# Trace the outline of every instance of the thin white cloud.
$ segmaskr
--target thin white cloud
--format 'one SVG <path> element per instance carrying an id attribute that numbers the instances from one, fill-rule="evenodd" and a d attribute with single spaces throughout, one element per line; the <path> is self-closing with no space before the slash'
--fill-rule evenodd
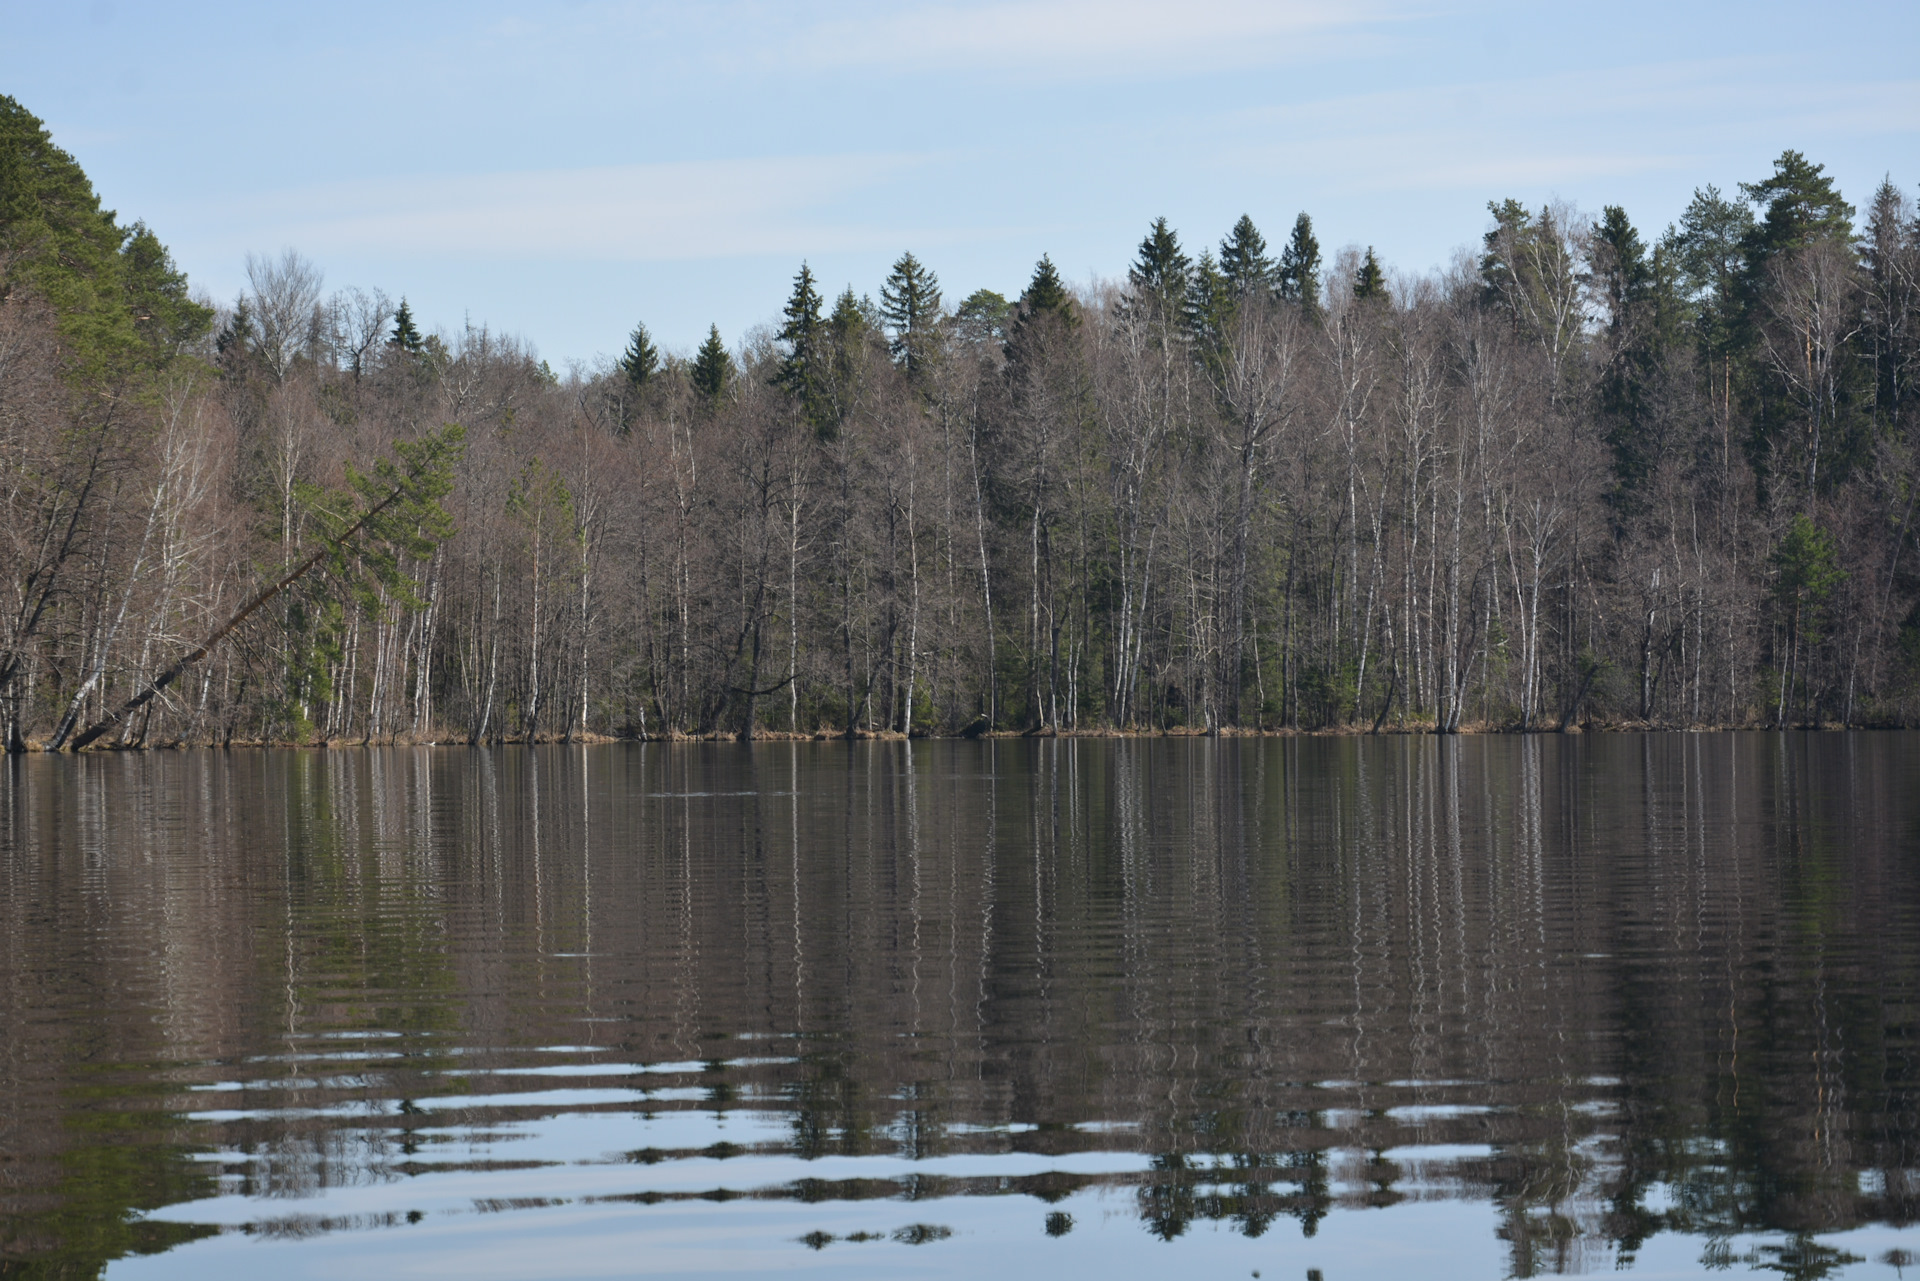
<path id="1" fill-rule="evenodd" d="M 1062 71 L 1133 72 L 1144 65 L 1170 71 L 1271 60 L 1305 37 L 1362 27 L 1394 15 L 1382 0 L 1190 0 L 1178 7 L 1147 0 L 1004 0 L 982 4 L 927 3 L 887 6 L 884 10 L 832 19 L 801 31 L 789 51 L 824 64 L 905 67 L 964 64 L 983 71 L 1050 66 Z"/>
<path id="2" fill-rule="evenodd" d="M 865 193 L 924 164 L 926 158 L 900 155 L 776 157 L 363 180 L 267 194 L 214 215 L 230 222 L 229 236 L 271 225 L 276 239 L 311 253 L 370 253 L 424 256 L 637 262 L 825 252 L 866 243 L 873 229 L 849 226 L 838 212 Z"/>
<path id="3" fill-rule="evenodd" d="M 1771 64 L 1746 60 L 1634 66 L 1335 97 L 1238 113 L 1223 128 L 1239 141 L 1218 163 L 1245 166 L 1250 148 L 1266 162 L 1316 173 L 1328 189 L 1369 192 L 1491 188 L 1500 184 L 1549 186 L 1591 179 L 1694 168 L 1733 138 L 1746 138 L 1769 152 L 1783 146 L 1812 147 L 1820 138 L 1920 133 L 1920 80 L 1849 82 L 1796 79 Z"/>

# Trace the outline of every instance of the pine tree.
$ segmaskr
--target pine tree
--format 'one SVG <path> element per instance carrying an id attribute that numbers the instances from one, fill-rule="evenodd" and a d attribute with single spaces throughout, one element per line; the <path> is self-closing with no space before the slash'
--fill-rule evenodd
<path id="1" fill-rule="evenodd" d="M 393 334 L 389 339 L 389 345 L 409 355 L 418 355 L 424 350 L 425 341 L 415 325 L 408 302 L 403 296 L 395 317 Z"/>
<path id="2" fill-rule="evenodd" d="M 1821 239 L 1852 243 L 1854 208 L 1843 199 L 1821 165 L 1811 163 L 1798 151 L 1787 150 L 1774 162 L 1775 172 L 1761 183 L 1740 183 L 1741 193 L 1748 202 L 1765 209 L 1761 219 L 1748 235 L 1749 272 L 1755 272 L 1774 255 Z"/>
<path id="3" fill-rule="evenodd" d="M 824 373 L 820 348 L 822 300 L 808 264 L 804 263 L 795 278 L 792 292 L 783 312 L 783 322 L 776 339 L 786 347 L 781 362 L 771 381 L 788 393 L 817 428 L 821 425 L 819 399 Z"/>
<path id="4" fill-rule="evenodd" d="M 957 308 L 954 318 L 955 331 L 962 340 L 977 346 L 992 342 L 1003 342 L 1008 338 L 1010 321 L 1016 305 L 997 292 L 982 288 L 969 295 Z"/>
<path id="5" fill-rule="evenodd" d="M 1274 287 L 1276 267 L 1266 253 L 1266 243 L 1249 216 L 1243 213 L 1221 245 L 1219 257 L 1219 267 L 1231 294 L 1237 300 L 1268 292 Z"/>
<path id="6" fill-rule="evenodd" d="M 712 325 L 708 336 L 698 349 L 689 373 L 690 382 L 696 391 L 709 403 L 717 402 L 726 392 L 736 371 L 716 325 Z"/>
<path id="7" fill-rule="evenodd" d="M 1128 279 L 1138 305 L 1144 305 L 1152 315 L 1179 315 L 1191 282 L 1192 263 L 1182 251 L 1177 237 L 1164 216 L 1155 219 L 1140 245 L 1135 262 L 1128 269 Z"/>
<path id="8" fill-rule="evenodd" d="M 925 372 L 936 350 L 941 306 L 941 296 L 937 275 L 922 265 L 909 251 L 896 261 L 882 287 L 879 315 L 892 332 L 889 348 L 893 357 L 912 378 Z"/>
<path id="9" fill-rule="evenodd" d="M 1386 298 L 1388 294 L 1386 278 L 1383 270 L 1376 257 L 1373 247 L 1369 246 L 1354 279 L 1354 298 L 1363 301 Z"/>
<path id="10" fill-rule="evenodd" d="M 661 367 L 657 348 L 652 342 L 647 327 L 643 323 L 636 325 L 618 365 L 632 388 L 636 391 L 642 389 Z"/>
<path id="11" fill-rule="evenodd" d="M 1302 211 L 1297 217 L 1289 242 L 1282 252 L 1277 273 L 1277 288 L 1281 297 L 1299 303 L 1309 320 L 1317 318 L 1321 310 L 1320 281 L 1321 252 L 1308 214 Z"/>
<path id="12" fill-rule="evenodd" d="M 163 245 L 140 222 L 122 230 L 111 210 L 103 209 L 88 177 L 72 156 L 54 144 L 43 123 L 10 97 L 0 94 L 0 300 L 20 284 L 30 286 L 54 308 L 65 344 L 67 374 L 82 381 L 119 377 L 167 363 L 185 343 L 204 335 L 213 324 L 213 312 L 188 298 L 184 276 L 175 269 Z"/>

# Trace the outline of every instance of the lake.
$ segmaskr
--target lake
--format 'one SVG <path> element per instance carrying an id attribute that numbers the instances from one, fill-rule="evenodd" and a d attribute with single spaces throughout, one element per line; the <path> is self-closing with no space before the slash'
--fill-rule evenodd
<path id="1" fill-rule="evenodd" d="M 0 764 L 0 1276 L 570 1278 L 731 1276 L 1467 1278 L 1624 1271 L 1639 1278 L 1737 1274 L 1895 1278 L 1920 1251 L 1920 936 L 1920 735 L 1752 734 L 768 743 L 23 755 Z"/>

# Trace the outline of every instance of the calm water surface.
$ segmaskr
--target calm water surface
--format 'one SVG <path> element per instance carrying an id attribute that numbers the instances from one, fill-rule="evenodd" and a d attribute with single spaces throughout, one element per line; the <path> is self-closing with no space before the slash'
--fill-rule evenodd
<path id="1" fill-rule="evenodd" d="M 33 756 L 0 763 L 0 1276 L 548 1278 L 717 1275 L 1476 1278 L 1622 1270 L 1644 1278 L 1736 1273 L 1896 1278 L 1920 1249 L 1920 743 L 1920 736 L 1751 734 L 1507 738 L 705 745 Z"/>

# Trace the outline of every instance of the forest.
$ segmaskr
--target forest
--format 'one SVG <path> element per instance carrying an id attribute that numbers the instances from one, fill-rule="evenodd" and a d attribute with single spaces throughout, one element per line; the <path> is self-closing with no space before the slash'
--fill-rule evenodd
<path id="1" fill-rule="evenodd" d="M 294 252 L 248 259 L 244 292 L 224 304 L 196 294 L 154 230 L 104 209 L 84 172 L 24 106 L 0 96 L 0 707 L 8 749 L 222 742 L 478 742 L 620 737 L 1145 732 L 1566 730 L 1570 728 L 1902 726 L 1920 719 L 1920 397 L 1920 222 L 1891 176 L 1858 211 L 1817 163 L 1792 150 L 1729 194 L 1707 184 L 1664 231 L 1637 228 L 1621 208 L 1491 201 L 1484 240 L 1428 275 L 1391 271 L 1369 247 L 1323 252 L 1307 213 L 1273 246 L 1248 216 L 1197 251 L 1159 218 L 1120 277 L 1074 287 L 1042 256 L 1019 295 L 945 295 L 933 269 L 905 252 L 873 293 L 832 292 L 802 263 L 780 317 L 727 343 L 716 327 L 694 353 L 665 352 L 640 323 L 617 361 L 555 373 L 526 342 L 487 326 L 423 333 L 408 304 L 371 287 L 327 290 L 321 268 Z"/>

